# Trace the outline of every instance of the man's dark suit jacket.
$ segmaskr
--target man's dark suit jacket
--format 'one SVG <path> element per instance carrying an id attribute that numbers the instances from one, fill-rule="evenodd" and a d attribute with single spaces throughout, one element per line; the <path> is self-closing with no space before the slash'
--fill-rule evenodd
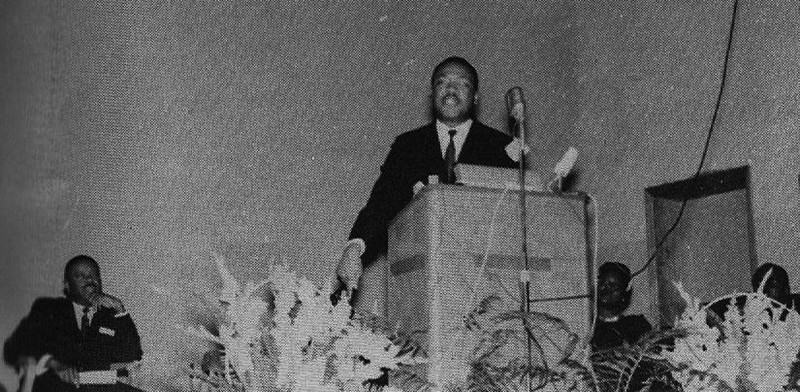
<path id="1" fill-rule="evenodd" d="M 387 232 L 389 223 L 396 215 L 413 198 L 413 187 L 418 181 L 427 184 L 429 175 L 437 175 L 440 179 L 445 177 L 446 167 L 442 153 L 434 122 L 420 128 L 401 134 L 396 138 L 384 163 L 381 167 L 379 177 L 373 187 L 368 201 L 359 214 L 351 230 L 349 238 L 362 238 L 367 246 L 361 260 L 368 264 L 387 249 Z M 510 168 L 516 167 L 516 163 L 509 158 L 504 149 L 512 141 L 512 137 L 474 120 L 456 162 L 461 163 Z"/>
<path id="2" fill-rule="evenodd" d="M 22 356 L 32 356 L 38 359 L 45 354 L 51 354 L 56 359 L 67 365 L 76 367 L 79 371 L 96 370 L 108 370 L 111 364 L 129 362 L 141 359 L 142 353 L 139 334 L 130 315 L 116 317 L 114 309 L 100 308 L 93 316 L 86 338 L 82 337 L 71 300 L 63 298 L 40 298 L 35 301 L 28 316 L 23 319 L 4 345 L 4 359 L 12 366 L 16 365 L 18 358 Z M 56 387 L 40 388 L 42 382 L 58 381 L 55 375 L 50 372 L 37 378 L 33 390 L 46 390 Z"/>

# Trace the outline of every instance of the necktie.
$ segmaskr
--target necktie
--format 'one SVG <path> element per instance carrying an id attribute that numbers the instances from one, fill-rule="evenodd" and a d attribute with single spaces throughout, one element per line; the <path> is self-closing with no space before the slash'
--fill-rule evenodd
<path id="1" fill-rule="evenodd" d="M 446 177 L 444 183 L 449 184 L 455 184 L 455 176 L 454 169 L 456 161 L 455 153 L 454 136 L 456 132 L 455 128 L 448 131 L 450 137 L 448 146 L 447 146 L 445 154 L 446 171 Z"/>
<path id="2" fill-rule="evenodd" d="M 84 338 L 88 335 L 88 331 L 89 329 L 90 323 L 88 315 L 90 308 L 89 306 L 83 308 L 83 315 L 81 318 L 81 333 Z"/>

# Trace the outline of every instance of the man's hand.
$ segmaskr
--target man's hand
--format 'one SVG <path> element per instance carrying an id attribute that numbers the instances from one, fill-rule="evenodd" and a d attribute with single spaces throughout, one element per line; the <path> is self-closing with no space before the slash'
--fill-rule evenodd
<path id="1" fill-rule="evenodd" d="M 52 358 L 47 362 L 46 367 L 53 370 L 60 379 L 66 383 L 74 385 L 77 387 L 80 385 L 79 374 L 76 368 L 68 366 L 53 358 Z"/>
<path id="2" fill-rule="evenodd" d="M 125 308 L 123 302 L 119 299 L 109 294 L 103 293 L 98 293 L 92 300 L 92 304 L 98 308 L 101 307 L 105 307 L 113 309 L 117 314 L 125 312 Z"/>
<path id="3" fill-rule="evenodd" d="M 361 259 L 361 255 L 363 252 L 362 245 L 357 242 L 349 242 L 343 252 L 340 260 L 336 269 L 336 275 L 345 285 L 347 290 L 352 290 L 357 288 L 359 279 L 363 271 Z"/>

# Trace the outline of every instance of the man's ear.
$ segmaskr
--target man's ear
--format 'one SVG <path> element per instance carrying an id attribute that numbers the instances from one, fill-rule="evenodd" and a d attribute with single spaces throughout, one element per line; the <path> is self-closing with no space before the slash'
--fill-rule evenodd
<path id="1" fill-rule="evenodd" d="M 69 295 L 69 286 L 67 280 L 63 281 L 63 285 L 62 290 L 64 295 L 67 296 Z"/>
<path id="2" fill-rule="evenodd" d="M 478 91 L 475 91 L 473 101 L 473 105 L 476 106 L 478 105 L 480 99 L 480 95 Z"/>

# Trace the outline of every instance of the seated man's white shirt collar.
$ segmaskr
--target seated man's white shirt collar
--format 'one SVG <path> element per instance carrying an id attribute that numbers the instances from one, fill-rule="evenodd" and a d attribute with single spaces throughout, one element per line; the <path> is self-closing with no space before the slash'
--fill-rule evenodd
<path id="1" fill-rule="evenodd" d="M 436 128 L 440 144 L 442 156 L 444 160 L 447 147 L 450 139 L 449 132 L 451 129 L 455 129 L 456 133 L 453 139 L 455 147 L 456 160 L 459 156 L 465 140 L 474 120 L 470 119 L 454 127 L 451 127 L 436 119 Z"/>
<path id="2" fill-rule="evenodd" d="M 81 305 L 75 302 L 72 302 L 77 323 L 79 330 L 81 326 L 81 320 L 83 316 L 84 312 L 84 305 Z M 90 325 L 96 310 L 95 306 L 90 306 L 87 315 Z"/>

